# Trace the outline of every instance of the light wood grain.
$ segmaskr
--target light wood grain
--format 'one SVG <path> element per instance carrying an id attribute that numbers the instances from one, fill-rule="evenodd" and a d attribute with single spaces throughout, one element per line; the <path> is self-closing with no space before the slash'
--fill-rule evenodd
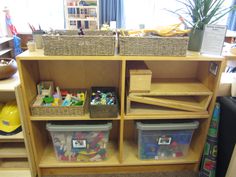
<path id="1" fill-rule="evenodd" d="M 186 57 L 182 57 L 164 56 L 121 56 L 117 55 L 113 56 L 44 56 L 44 51 L 39 49 L 38 49 L 34 52 L 29 52 L 28 50 L 18 55 L 18 58 L 21 60 L 125 60 L 130 61 L 134 60 L 149 61 L 220 61 L 224 58 L 220 56 L 218 57 L 216 56 L 212 57 L 200 55 L 198 52 L 191 52 L 189 51 Z"/>
<path id="2" fill-rule="evenodd" d="M 36 166 L 34 157 L 32 143 L 30 139 L 29 125 L 27 123 L 26 119 L 26 115 L 24 107 L 23 97 L 21 85 L 20 85 L 15 88 L 15 93 L 20 116 L 22 129 L 23 131 L 24 141 L 27 154 L 27 158 L 29 162 L 29 166 L 30 172 L 32 177 L 35 177 L 37 174 L 36 170 Z"/>
<path id="3" fill-rule="evenodd" d="M 189 96 L 171 96 L 167 97 L 167 96 L 158 97 L 154 97 L 136 96 L 132 95 L 127 98 L 131 101 L 142 103 L 150 105 L 162 106 L 163 107 L 171 108 L 179 110 L 190 111 L 196 112 L 205 111 L 208 106 L 209 100 L 210 100 L 208 95 L 202 99 L 196 99 L 195 97 Z"/>
<path id="4" fill-rule="evenodd" d="M 15 169 L 29 169 L 29 164 L 27 158 L 11 158 L 9 159 L 1 159 L 0 162 L 0 168 L 3 169 L 12 169 L 10 170 Z"/>
<path id="5" fill-rule="evenodd" d="M 36 51 L 34 52 L 29 52 L 28 50 L 24 52 L 19 55 L 18 56 L 19 60 L 48 60 L 46 61 L 55 60 L 59 60 L 66 61 L 64 60 L 70 61 L 77 60 L 86 61 L 91 60 L 96 61 L 105 61 L 103 60 L 112 61 L 121 60 L 123 59 L 119 56 L 85 56 L 46 56 L 44 55 L 44 51 L 40 49 L 36 49 Z"/>
<path id="6" fill-rule="evenodd" d="M 0 146 L 0 158 L 27 158 L 27 154 L 26 149 L 24 143 L 1 143 Z"/>
<path id="7" fill-rule="evenodd" d="M 20 132 L 14 135 L 6 136 L 0 135 L 0 142 L 24 142 L 24 137 L 22 132 Z"/>
<path id="8" fill-rule="evenodd" d="M 169 61 L 220 61 L 224 58 L 221 56 L 213 56 L 215 57 L 205 55 L 205 56 L 200 54 L 199 52 L 188 51 L 186 56 L 177 57 L 169 56 L 124 56 L 122 57 L 126 59 L 125 60 L 131 61 L 136 60 L 153 61 L 162 61 L 160 60 Z"/>
<path id="9" fill-rule="evenodd" d="M 130 95 L 136 95 L 155 96 L 185 96 L 194 95 L 192 96 L 201 95 L 210 95 L 213 93 L 209 89 L 200 82 L 195 80 L 181 79 L 170 79 L 166 78 L 168 79 L 162 79 L 156 80 L 151 84 L 151 88 L 150 92 L 142 93 L 130 93 Z"/>
<path id="10" fill-rule="evenodd" d="M 153 105 L 150 105 L 138 103 L 133 102 L 133 103 L 130 104 L 131 106 L 129 110 L 131 111 L 127 112 L 126 113 L 125 119 L 185 119 L 204 118 L 209 118 L 209 113 L 206 111 L 202 111 L 194 112 L 184 111 L 167 108 L 162 107 Z"/>
<path id="11" fill-rule="evenodd" d="M 10 91 L 14 92 L 14 88 L 20 83 L 19 76 L 18 72 L 11 77 L 7 79 L 1 80 L 0 81 L 0 92 L 5 92 Z"/>
<path id="12" fill-rule="evenodd" d="M 117 118 L 90 118 L 90 116 L 88 113 L 82 116 L 30 116 L 30 119 L 33 121 L 58 121 L 63 120 L 61 121 L 70 120 L 92 120 L 90 121 L 95 120 L 120 120 L 121 118 L 120 114 Z"/>
<path id="13" fill-rule="evenodd" d="M 23 169 L 21 170 L 0 170 L 0 176 L 5 177 L 31 177 L 31 173 L 29 169 Z"/>
<path id="14" fill-rule="evenodd" d="M 125 173 L 125 174 L 130 173 L 135 173 L 150 172 L 154 172 L 173 171 L 177 171 L 192 170 L 197 165 L 195 164 L 178 164 L 170 165 L 172 164 L 169 164 L 165 165 L 149 165 L 142 166 L 144 165 L 136 166 L 115 166 L 113 167 L 105 166 L 101 168 L 102 167 L 87 167 L 61 168 L 56 168 L 58 167 L 52 168 L 41 168 L 41 173 L 44 175 L 66 175 L 71 174 L 69 175 L 88 174 L 114 174 L 114 172 Z"/>
<path id="15" fill-rule="evenodd" d="M 109 87 L 107 86 L 119 87 L 119 83 L 120 71 L 119 72 L 120 65 L 120 61 L 90 61 L 84 60 L 86 61 L 38 61 L 39 65 L 40 75 L 40 80 L 53 80 L 55 85 L 61 88 L 85 88 L 89 89 L 93 86 L 104 86 Z"/>
<path id="16" fill-rule="evenodd" d="M 121 106 L 120 108 L 121 112 L 121 116 L 119 137 L 119 162 L 121 163 L 123 162 L 124 150 L 124 120 L 125 104 L 125 84 L 126 80 L 125 82 L 126 74 L 126 61 L 122 61 L 121 72 L 121 81 L 120 85 L 121 91 Z"/>

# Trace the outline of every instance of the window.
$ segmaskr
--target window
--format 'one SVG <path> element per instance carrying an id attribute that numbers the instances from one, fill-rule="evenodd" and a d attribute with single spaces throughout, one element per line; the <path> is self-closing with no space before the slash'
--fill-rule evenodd
<path id="1" fill-rule="evenodd" d="M 125 8 L 124 10 L 125 16 L 125 25 L 126 29 L 138 29 L 140 24 L 144 24 L 146 29 L 147 28 L 154 28 L 157 26 L 169 25 L 170 24 L 178 23 L 179 21 L 177 16 L 164 9 L 166 9 L 174 11 L 178 9 L 183 8 L 180 3 L 177 2 L 177 0 L 146 0 L 148 1 L 142 0 L 124 0 L 124 4 Z M 232 4 L 232 0 L 225 0 L 224 3 L 224 7 L 228 7 Z M 226 15 L 219 23 L 220 24 L 226 25 L 227 17 Z"/>
<path id="2" fill-rule="evenodd" d="M 10 11 L 10 16 L 11 14 L 13 24 L 15 25 L 18 32 L 23 32 L 23 33 L 27 32 L 31 32 L 28 23 L 32 24 L 37 29 L 39 25 L 43 28 L 47 30 L 51 28 L 56 29 L 63 29 L 64 27 L 64 17 L 63 0 L 1 0 L 0 7 L 0 35 L 2 34 L 1 33 L 6 35 L 5 14 L 3 11 L 4 7 L 8 7 Z"/>
<path id="3" fill-rule="evenodd" d="M 19 33 L 31 33 L 28 23 L 32 24 L 36 29 L 40 25 L 44 29 L 49 30 L 50 28 L 57 29 L 64 29 L 65 25 L 64 19 L 64 15 L 63 0 L 1 0 L 0 7 L 0 36 L 6 35 L 5 14 L 3 10 L 6 5 L 10 11 L 12 21 Z M 125 28 L 130 29 L 138 29 L 140 24 L 144 24 L 146 28 L 155 28 L 156 26 L 165 25 L 171 24 L 179 22 L 177 16 L 165 10 L 166 9 L 175 10 L 181 8 L 180 4 L 175 0 L 136 0 L 124 0 L 124 14 Z M 226 7 L 231 5 L 232 0 L 225 0 L 224 5 Z M 225 25 L 227 20 L 227 16 L 225 16 L 219 23 Z"/>

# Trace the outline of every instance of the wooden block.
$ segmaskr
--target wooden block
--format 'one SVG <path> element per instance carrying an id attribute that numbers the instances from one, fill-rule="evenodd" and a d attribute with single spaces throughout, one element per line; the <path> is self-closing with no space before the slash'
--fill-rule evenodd
<path id="1" fill-rule="evenodd" d="M 144 61 L 133 61 L 128 63 L 127 67 L 130 79 L 129 80 L 129 92 L 149 92 L 151 88 L 152 71 L 148 69 L 148 68 Z"/>
<path id="2" fill-rule="evenodd" d="M 160 96 L 150 97 L 138 95 L 139 96 L 131 95 L 128 98 L 129 102 L 127 101 L 127 112 L 130 112 L 130 101 L 147 104 L 148 105 L 162 106 L 161 107 L 169 108 L 177 110 L 189 111 L 196 112 L 206 111 L 210 102 L 212 95 L 202 96 Z"/>

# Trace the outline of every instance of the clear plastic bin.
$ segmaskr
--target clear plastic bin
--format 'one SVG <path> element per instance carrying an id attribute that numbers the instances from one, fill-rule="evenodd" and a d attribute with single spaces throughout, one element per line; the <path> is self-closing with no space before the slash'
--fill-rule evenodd
<path id="1" fill-rule="evenodd" d="M 161 123 L 151 122 L 142 122 L 137 122 L 136 124 L 138 131 L 138 154 L 139 158 L 143 160 L 154 159 L 158 160 L 159 159 L 167 159 L 182 158 L 186 156 L 188 152 L 189 147 L 194 130 L 198 128 L 199 123 L 197 121 L 184 123 Z"/>
<path id="2" fill-rule="evenodd" d="M 101 161 L 107 159 L 107 151 L 106 147 L 109 140 L 109 131 L 112 127 L 112 123 L 108 122 L 108 123 L 95 122 L 97 123 L 91 122 L 85 122 L 73 124 L 65 123 L 47 123 L 46 126 L 51 135 L 53 143 L 56 156 L 58 160 L 65 161 L 81 161 L 85 162 L 96 161 Z"/>

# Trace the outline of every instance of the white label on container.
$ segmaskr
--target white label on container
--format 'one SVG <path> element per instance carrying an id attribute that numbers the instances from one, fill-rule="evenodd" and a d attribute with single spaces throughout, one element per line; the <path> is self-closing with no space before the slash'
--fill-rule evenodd
<path id="1" fill-rule="evenodd" d="M 171 137 L 163 136 L 164 137 L 159 137 L 158 140 L 158 145 L 170 145 L 171 143 L 172 138 Z"/>
<path id="2" fill-rule="evenodd" d="M 86 143 L 87 145 L 86 140 L 72 140 L 72 147 L 75 148 L 86 148 Z"/>

